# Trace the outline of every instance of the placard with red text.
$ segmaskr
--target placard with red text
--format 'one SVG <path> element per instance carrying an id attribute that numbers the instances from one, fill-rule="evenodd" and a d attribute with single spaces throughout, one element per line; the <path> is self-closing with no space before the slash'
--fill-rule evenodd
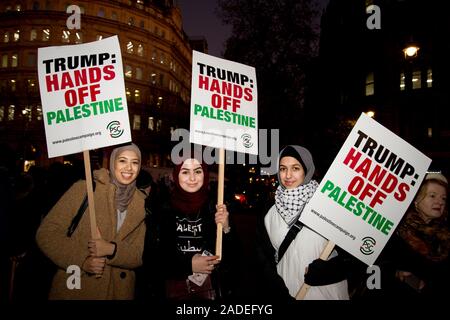
<path id="1" fill-rule="evenodd" d="M 48 153 L 50 158 L 113 145 L 125 143 L 131 141 L 131 137 L 126 96 L 125 91 L 121 53 L 118 37 L 114 36 L 106 39 L 84 44 L 38 48 L 38 74 Z"/>
<path id="2" fill-rule="evenodd" d="M 422 181 L 431 162 L 429 158 L 396 135 L 363 113 L 355 125 L 309 203 L 305 207 L 300 220 L 309 227 L 369 265 L 373 264 L 398 225 L 415 195 Z"/>
<path id="3" fill-rule="evenodd" d="M 255 69 L 249 66 L 193 51 L 191 101 L 190 134 L 190 142 L 244 153 L 258 154 L 257 90 Z"/>

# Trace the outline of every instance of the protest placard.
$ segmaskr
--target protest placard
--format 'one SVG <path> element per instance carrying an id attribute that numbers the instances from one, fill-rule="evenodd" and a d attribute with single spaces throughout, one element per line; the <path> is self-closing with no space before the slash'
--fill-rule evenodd
<path id="1" fill-rule="evenodd" d="M 123 143 L 131 141 L 131 136 L 123 75 L 122 61 L 120 47 L 117 35 L 103 40 L 83 44 L 53 47 L 38 48 L 38 74 L 48 153 L 50 158 Z"/>
<path id="2" fill-rule="evenodd" d="M 244 153 L 258 154 L 257 88 L 255 68 L 231 61 L 222 59 L 195 51 L 193 52 L 190 130 L 190 142 Z"/>
<path id="3" fill-rule="evenodd" d="M 398 225 L 419 188 L 422 181 L 431 162 L 429 158 L 402 139 L 366 115 L 362 114 L 321 182 L 316 192 L 304 209 L 300 221 L 329 240 L 336 244 L 367 264 L 372 265 L 375 261 Z"/>

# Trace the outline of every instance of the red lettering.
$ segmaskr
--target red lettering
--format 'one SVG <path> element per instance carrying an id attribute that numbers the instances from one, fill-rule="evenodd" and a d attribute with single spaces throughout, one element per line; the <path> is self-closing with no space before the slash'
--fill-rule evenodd
<path id="1" fill-rule="evenodd" d="M 205 76 L 199 75 L 199 87 L 200 89 L 209 90 L 208 87 L 209 89 L 209 78 Z"/>
<path id="2" fill-rule="evenodd" d="M 373 195 L 373 191 L 377 190 L 376 189 L 374 186 L 368 183 L 367 183 L 363 189 L 359 197 L 359 198 L 362 202 L 366 197 L 371 197 Z"/>
<path id="3" fill-rule="evenodd" d="M 102 74 L 102 73 L 99 67 L 93 67 L 88 69 L 90 82 L 91 83 L 99 82 L 101 80 Z"/>
<path id="4" fill-rule="evenodd" d="M 67 88 L 72 88 L 75 86 L 73 82 L 72 81 L 71 76 L 69 72 L 65 72 L 61 74 L 61 90 L 63 90 Z"/>
<path id="5" fill-rule="evenodd" d="M 369 205 L 370 205 L 370 207 L 374 208 L 377 203 L 380 204 L 382 204 L 384 199 L 386 198 L 386 194 L 380 191 L 377 191 L 371 201 Z"/>
<path id="6" fill-rule="evenodd" d="M 95 85 L 91 85 L 89 88 L 91 99 L 91 101 L 97 101 L 97 95 L 100 94 L 100 84 L 93 84 Z"/>
<path id="7" fill-rule="evenodd" d="M 389 194 L 390 193 L 396 188 L 398 181 L 397 177 L 394 175 L 390 173 L 389 174 L 386 179 L 383 183 L 381 187 L 381 189 L 385 192 Z"/>
<path id="8" fill-rule="evenodd" d="M 115 78 L 114 66 L 112 65 L 106 65 L 108 66 L 104 66 L 103 71 L 105 73 L 104 80 L 111 80 Z"/>
<path id="9" fill-rule="evenodd" d="M 237 99 L 238 99 L 242 98 L 243 94 L 243 92 L 242 88 L 238 85 L 234 85 L 233 88 L 233 97 Z"/>
<path id="10" fill-rule="evenodd" d="M 252 89 L 248 88 L 245 88 L 244 91 L 244 99 L 247 101 L 252 101 L 253 99 L 252 93 Z"/>
<path id="11" fill-rule="evenodd" d="M 369 175 L 370 168 L 372 161 L 368 158 L 367 158 L 362 161 L 362 163 L 354 170 L 358 173 L 362 173 L 362 174 L 366 179 Z"/>
<path id="12" fill-rule="evenodd" d="M 47 92 L 58 91 L 59 89 L 58 75 L 56 74 L 52 74 L 54 75 L 46 75 L 45 80 L 46 78 L 46 84 Z"/>
<path id="13" fill-rule="evenodd" d="M 355 166 L 361 157 L 362 154 L 359 152 L 358 151 L 355 155 L 356 150 L 353 148 L 351 148 L 344 161 L 344 164 L 349 166 L 353 170 Z"/>
<path id="14" fill-rule="evenodd" d="M 68 107 L 72 107 L 76 105 L 77 103 L 77 95 L 75 90 L 74 89 L 70 89 L 66 91 L 64 95 L 65 101 L 66 106 Z"/>
<path id="15" fill-rule="evenodd" d="M 218 94 L 213 94 L 212 97 L 211 103 L 214 108 L 216 108 L 220 109 L 221 107 L 221 96 Z"/>
<path id="16" fill-rule="evenodd" d="M 403 182 L 399 184 L 398 188 L 398 192 L 396 192 L 393 197 L 399 201 L 404 201 L 406 198 L 406 193 L 410 190 L 410 186 Z"/>
<path id="17" fill-rule="evenodd" d="M 364 179 L 358 176 L 355 176 L 350 183 L 348 187 L 348 189 L 349 193 L 355 196 L 359 193 L 364 185 Z"/>

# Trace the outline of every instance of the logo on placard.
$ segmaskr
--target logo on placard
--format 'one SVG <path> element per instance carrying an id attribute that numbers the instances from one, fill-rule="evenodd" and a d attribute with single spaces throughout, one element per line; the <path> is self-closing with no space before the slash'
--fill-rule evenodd
<path id="1" fill-rule="evenodd" d="M 246 148 L 251 148 L 253 146 L 253 142 L 251 140 L 252 138 L 250 134 L 243 134 L 241 137 L 243 146 Z"/>
<path id="2" fill-rule="evenodd" d="M 376 240 L 371 237 L 364 237 L 362 240 L 362 245 L 361 243 L 360 251 L 365 255 L 370 255 L 374 252 L 373 248 L 374 248 L 376 244 Z"/>
<path id="3" fill-rule="evenodd" d="M 118 121 L 111 121 L 107 126 L 107 130 L 109 130 L 110 135 L 112 138 L 116 138 L 120 137 L 123 133 L 124 131 L 125 130 L 120 128 L 120 122 Z"/>

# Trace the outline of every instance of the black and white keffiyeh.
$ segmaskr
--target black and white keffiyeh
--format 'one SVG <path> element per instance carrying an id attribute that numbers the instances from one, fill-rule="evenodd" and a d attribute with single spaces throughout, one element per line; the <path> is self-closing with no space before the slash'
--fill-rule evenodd
<path id="1" fill-rule="evenodd" d="M 315 180 L 311 180 L 310 182 L 305 185 L 300 185 L 299 187 L 292 189 L 287 189 L 280 184 L 277 189 L 275 195 L 275 204 L 277 211 L 288 225 L 290 227 L 299 217 L 304 207 L 312 197 L 318 186 L 318 184 Z"/>

